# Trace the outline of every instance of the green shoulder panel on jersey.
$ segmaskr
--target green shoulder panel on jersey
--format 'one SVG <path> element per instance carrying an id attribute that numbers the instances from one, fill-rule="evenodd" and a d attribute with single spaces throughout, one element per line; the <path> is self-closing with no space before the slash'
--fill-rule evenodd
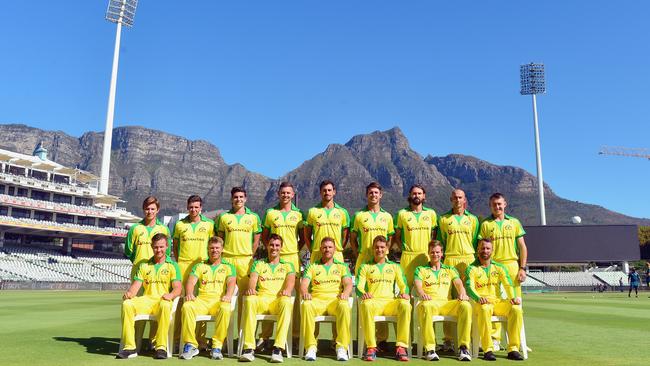
<path id="1" fill-rule="evenodd" d="M 348 228 L 353 225 L 352 224 L 350 220 L 350 217 L 347 209 L 344 208 L 336 203 L 335 202 L 334 207 L 339 209 L 342 210 L 346 218 L 346 225 L 343 226 L 343 228 Z"/>
<path id="2" fill-rule="evenodd" d="M 229 268 L 231 272 L 229 277 L 236 277 L 236 270 L 235 266 L 231 263 L 227 262 L 224 262 L 222 259 L 222 263 L 225 263 Z"/>
<path id="3" fill-rule="evenodd" d="M 206 262 L 200 262 L 193 265 L 189 276 L 200 277 L 196 274 L 197 268 Z"/>
<path id="4" fill-rule="evenodd" d="M 255 260 L 252 265 L 250 271 L 251 275 L 253 273 L 257 273 L 257 265 L 260 263 L 265 263 L 265 261 L 261 260 Z"/>
<path id="5" fill-rule="evenodd" d="M 471 273 L 473 268 L 478 268 L 473 264 L 466 268 L 465 275 L 466 279 L 465 284 L 465 288 L 467 293 L 469 297 L 478 302 L 480 298 L 480 296 L 475 292 L 474 291 L 472 284 L 472 280 Z"/>
<path id="6" fill-rule="evenodd" d="M 133 235 L 134 231 L 138 225 L 140 225 L 138 222 L 130 227 L 125 240 L 124 251 L 125 256 L 127 256 L 132 263 L 135 258 L 135 251 L 133 247 Z"/>
<path id="7" fill-rule="evenodd" d="M 414 275 L 414 279 L 422 280 L 421 276 L 420 275 L 420 271 L 422 271 L 426 270 L 427 267 L 425 266 L 418 266 L 415 270 Z"/>
<path id="8" fill-rule="evenodd" d="M 265 212 L 262 218 L 262 227 L 270 230 L 271 229 L 271 225 L 266 223 L 268 222 L 266 221 L 270 211 L 277 209 L 274 207 L 271 208 L 268 208 Z"/>
<path id="9" fill-rule="evenodd" d="M 311 278 L 308 273 L 311 267 L 312 267 L 312 263 L 308 263 L 304 270 L 303 271 L 302 278 L 310 279 L 311 281 Z"/>

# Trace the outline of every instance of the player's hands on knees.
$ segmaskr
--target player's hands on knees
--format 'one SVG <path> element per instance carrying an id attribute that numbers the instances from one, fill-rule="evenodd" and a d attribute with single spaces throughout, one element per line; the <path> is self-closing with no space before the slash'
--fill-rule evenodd
<path id="1" fill-rule="evenodd" d="M 527 277 L 527 275 L 524 269 L 519 269 L 518 273 L 517 278 L 520 283 L 525 281 Z"/>
<path id="2" fill-rule="evenodd" d="M 123 300 L 125 300 L 130 299 L 134 297 L 134 294 L 133 294 L 128 291 L 126 291 L 123 295 Z"/>
<path id="3" fill-rule="evenodd" d="M 257 295 L 257 293 L 256 289 L 252 288 L 248 288 L 245 292 L 244 295 L 246 296 Z"/>
<path id="4" fill-rule="evenodd" d="M 479 297 L 479 302 L 481 305 L 488 304 L 490 303 L 489 299 L 485 298 L 486 297 L 481 297 L 480 299 Z"/>
<path id="5" fill-rule="evenodd" d="M 227 295 L 222 296 L 221 301 L 226 303 L 230 303 L 232 298 L 232 297 L 233 296 L 225 294 Z"/>
<path id="6" fill-rule="evenodd" d="M 515 298 L 511 300 L 511 303 L 514 305 L 520 305 L 522 301 L 523 300 L 519 297 L 515 297 Z"/>
<path id="7" fill-rule="evenodd" d="M 362 300 L 372 299 L 373 298 L 372 294 L 368 293 L 364 293 L 361 297 Z"/>
<path id="8" fill-rule="evenodd" d="M 302 296 L 303 300 L 312 300 L 312 295 L 310 293 L 306 292 L 307 293 L 303 293 Z"/>
<path id="9" fill-rule="evenodd" d="M 166 294 L 162 295 L 162 299 L 168 301 L 172 301 L 174 299 L 174 295 L 170 293 L 164 293 Z"/>
<path id="10" fill-rule="evenodd" d="M 406 300 L 410 300 L 410 296 L 409 294 L 403 293 L 404 294 L 400 294 L 399 297 Z"/>
<path id="11" fill-rule="evenodd" d="M 341 300 L 348 300 L 349 296 L 349 294 L 342 293 L 338 295 L 338 298 Z"/>
<path id="12" fill-rule="evenodd" d="M 421 296 L 420 297 L 422 301 L 426 301 L 431 300 L 431 296 L 427 295 L 429 294 L 424 293 L 419 295 Z"/>
<path id="13" fill-rule="evenodd" d="M 458 295 L 458 300 L 461 301 L 469 301 L 469 298 L 466 293 L 463 293 Z"/>
<path id="14" fill-rule="evenodd" d="M 279 295 L 282 296 L 290 297 L 292 291 L 290 290 L 282 289 L 284 290 L 280 291 Z"/>
<path id="15" fill-rule="evenodd" d="M 185 297 L 185 300 L 188 301 L 194 301 L 196 298 L 194 294 L 192 293 L 187 293 Z"/>

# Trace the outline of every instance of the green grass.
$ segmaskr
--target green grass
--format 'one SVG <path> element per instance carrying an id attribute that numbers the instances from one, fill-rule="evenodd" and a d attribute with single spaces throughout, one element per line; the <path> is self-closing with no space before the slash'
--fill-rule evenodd
<path id="1" fill-rule="evenodd" d="M 118 349 L 120 326 L 120 292 L 1 291 L 0 296 L 0 346 L 3 350 L 0 365 L 24 364 L 37 365 L 102 365 L 116 363 L 127 363 L 131 365 L 158 364 L 212 364 L 216 362 L 204 357 L 198 357 L 191 361 L 177 360 L 157 361 L 148 356 L 142 355 L 132 360 L 113 360 L 114 354 Z M 650 300 L 646 291 L 637 298 L 628 299 L 627 294 L 615 293 L 594 294 L 590 293 L 532 294 L 525 297 L 525 321 L 529 347 L 533 349 L 527 363 L 537 365 L 628 365 L 643 364 L 643 358 L 647 353 L 650 318 Z M 498 352 L 499 359 L 496 364 L 511 364 L 505 357 L 504 352 Z M 444 358 L 436 364 L 457 364 L 456 359 Z M 303 361 L 285 359 L 285 364 L 305 364 Z M 375 364 L 396 364 L 393 360 L 383 359 Z M 426 364 L 424 360 L 412 360 L 410 364 Z M 260 356 L 255 362 L 265 364 L 267 359 Z M 347 364 L 362 364 L 361 360 L 355 359 Z M 226 359 L 223 364 L 234 364 L 236 360 Z M 330 326 L 325 326 L 322 332 L 326 337 Z M 473 363 L 486 364 L 481 359 Z M 320 363 L 325 362 L 325 358 L 320 358 Z"/>

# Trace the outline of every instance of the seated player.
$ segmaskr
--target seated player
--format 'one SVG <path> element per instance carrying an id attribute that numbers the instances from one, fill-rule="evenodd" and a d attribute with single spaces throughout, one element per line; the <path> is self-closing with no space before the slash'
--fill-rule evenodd
<path id="1" fill-rule="evenodd" d="M 348 301 L 352 288 L 352 278 L 348 266 L 334 259 L 336 248 L 334 239 L 330 237 L 324 237 L 320 244 L 320 254 L 318 262 L 312 263 L 305 269 L 301 283 L 300 289 L 303 302 L 301 306 L 302 312 L 301 327 L 305 341 L 305 361 L 316 361 L 317 341 L 314 334 L 315 328 L 314 317 L 328 314 L 336 317 L 336 347 L 337 361 L 347 361 L 349 357 L 347 350 L 350 340 L 350 333 L 351 311 Z"/>
<path id="2" fill-rule="evenodd" d="M 243 334 L 243 351 L 239 361 L 254 361 L 256 318 L 257 314 L 266 314 L 279 315 L 276 335 L 271 357 L 271 362 L 283 362 L 282 354 L 286 341 L 292 314 L 293 305 L 291 295 L 295 280 L 295 270 L 292 264 L 280 260 L 280 253 L 282 245 L 282 238 L 276 234 L 271 234 L 266 245 L 267 253 L 267 259 L 259 260 L 254 262 L 250 271 L 248 287 L 243 298 L 242 324 Z"/>
<path id="3" fill-rule="evenodd" d="M 475 301 L 473 310 L 477 317 L 481 343 L 484 353 L 484 360 L 491 361 L 496 360 L 493 350 L 493 343 L 491 338 L 492 328 L 491 318 L 493 315 L 500 316 L 507 316 L 508 354 L 507 358 L 514 360 L 523 360 L 523 356 L 519 353 L 521 328 L 523 323 L 523 314 L 521 304 L 521 298 L 516 296 L 512 281 L 506 268 L 502 265 L 491 260 L 492 250 L 492 243 L 489 239 L 483 238 L 478 242 L 478 259 L 466 269 L 466 289 L 470 297 Z M 501 284 L 504 288 L 508 299 L 501 299 Z"/>
<path id="4" fill-rule="evenodd" d="M 360 300 L 359 309 L 367 349 L 363 360 L 370 361 L 376 360 L 377 347 L 374 317 L 383 315 L 392 316 L 397 316 L 396 359 L 402 361 L 408 361 L 407 349 L 410 345 L 409 337 L 411 316 L 411 310 L 409 290 L 404 275 L 400 266 L 386 258 L 388 251 L 388 243 L 386 237 L 380 235 L 375 237 L 372 244 L 374 258 L 360 266 L 357 276 L 356 290 Z M 394 291 L 396 285 L 399 289 L 399 293 L 396 298 Z"/>
<path id="5" fill-rule="evenodd" d="M 196 317 L 202 315 L 211 315 L 216 316 L 212 345 L 211 358 L 217 360 L 223 359 L 221 349 L 229 327 L 231 312 L 231 300 L 236 287 L 236 271 L 233 265 L 222 259 L 221 255 L 223 251 L 223 240 L 217 236 L 210 238 L 208 245 L 208 260 L 194 265 L 188 278 L 185 290 L 185 302 L 182 308 L 182 339 L 184 347 L 180 355 L 180 359 L 191 359 L 199 353 L 197 340 L 195 335 L 196 329 Z M 194 294 L 194 287 L 198 282 L 198 298 Z"/>
<path id="6" fill-rule="evenodd" d="M 459 340 L 459 361 L 471 361 L 471 356 L 468 350 L 471 334 L 471 321 L 472 309 L 469 300 L 456 268 L 440 263 L 443 256 L 442 244 L 438 240 L 433 240 L 428 245 L 430 264 L 426 266 L 420 266 L 416 268 L 414 278 L 414 291 L 422 300 L 418 305 L 416 309 L 424 343 L 425 356 L 426 360 L 440 360 L 435 351 L 436 347 L 436 341 L 434 329 L 433 316 L 457 316 L 457 332 Z M 458 295 L 457 299 L 449 300 L 452 283 Z"/>
<path id="7" fill-rule="evenodd" d="M 155 334 L 155 348 L 154 359 L 167 359 L 167 344 L 171 310 L 173 300 L 181 294 L 182 287 L 181 282 L 181 273 L 177 264 L 167 256 L 168 244 L 168 238 L 165 234 L 159 233 L 153 236 L 151 246 L 153 250 L 153 257 L 147 261 L 139 265 L 130 288 L 123 294 L 122 315 L 122 332 L 123 348 L 118 354 L 116 358 L 123 359 L 137 357 L 135 338 L 135 315 L 140 314 L 155 314 L 158 319 L 157 330 Z M 141 287 L 145 288 L 142 296 L 136 297 Z"/>

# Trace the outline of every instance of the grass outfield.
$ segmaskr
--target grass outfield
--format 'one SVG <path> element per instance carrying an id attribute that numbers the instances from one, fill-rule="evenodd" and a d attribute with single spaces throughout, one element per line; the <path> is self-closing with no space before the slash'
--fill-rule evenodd
<path id="1" fill-rule="evenodd" d="M 0 365 L 101 365 L 117 363 L 134 365 L 157 364 L 190 364 L 194 365 L 213 364 L 217 362 L 201 356 L 189 361 L 174 359 L 164 361 L 154 360 L 149 356 L 142 355 L 133 360 L 113 360 L 118 347 L 120 327 L 120 293 L 112 292 L 1 291 L 0 296 Z M 628 298 L 627 294 L 615 293 L 595 294 L 587 293 L 541 294 L 525 295 L 525 321 L 529 347 L 533 349 L 526 363 L 537 365 L 575 365 L 579 363 L 585 366 L 608 365 L 640 365 L 648 355 L 647 351 L 650 322 L 650 300 L 647 292 L 642 292 L 639 298 Z M 510 364 L 514 362 L 504 359 L 505 352 L 497 352 L 498 359 L 497 364 Z M 457 364 L 456 359 L 444 358 L 436 364 Z M 375 364 L 396 364 L 394 360 L 381 359 Z M 285 364 L 304 364 L 304 361 L 285 359 Z M 265 364 L 268 358 L 261 356 L 255 362 Z M 410 364 L 423 364 L 427 361 L 414 359 Z M 360 359 L 354 359 L 347 364 L 361 364 Z M 226 359 L 221 363 L 234 364 L 236 360 Z M 333 362 L 324 357 L 316 362 Z M 487 362 L 479 359 L 472 362 L 482 364 Z M 330 328 L 326 326 L 323 332 Z"/>

